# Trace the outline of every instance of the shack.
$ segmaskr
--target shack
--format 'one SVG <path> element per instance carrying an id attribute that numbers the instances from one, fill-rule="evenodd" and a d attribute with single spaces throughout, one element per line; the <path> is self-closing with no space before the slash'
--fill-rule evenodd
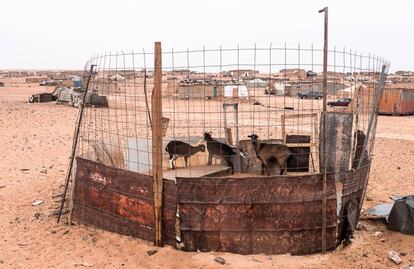
<path id="1" fill-rule="evenodd" d="M 248 90 L 246 86 L 242 85 L 226 85 L 224 88 L 224 95 L 225 97 L 242 98 L 247 98 L 248 96 Z"/>
<path id="2" fill-rule="evenodd" d="M 192 82 L 194 83 L 180 83 L 177 88 L 177 97 L 180 99 L 194 99 L 192 98 L 198 99 L 211 98 L 223 96 L 223 85 L 222 85 L 218 83 L 197 83 Z"/>
<path id="3" fill-rule="evenodd" d="M 379 114 L 386 115 L 409 115 L 414 114 L 414 88 L 388 88 L 384 90 L 380 103 L 379 110 Z"/>

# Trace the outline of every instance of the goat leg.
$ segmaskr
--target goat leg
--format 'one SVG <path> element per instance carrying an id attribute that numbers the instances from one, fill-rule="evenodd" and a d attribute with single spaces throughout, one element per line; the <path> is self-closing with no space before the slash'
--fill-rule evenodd
<path id="1" fill-rule="evenodd" d="M 172 160 L 172 169 L 175 169 L 174 161 L 177 161 L 175 160 L 179 157 L 175 155 L 174 156 Z"/>
<path id="2" fill-rule="evenodd" d="M 263 172 L 262 174 L 263 176 L 265 171 L 268 176 L 270 176 L 270 174 L 269 169 L 267 164 L 264 163 L 262 164 L 263 168 Z"/>
<path id="3" fill-rule="evenodd" d="M 184 157 L 185 163 L 185 167 L 189 166 L 188 165 L 188 157 L 186 156 Z"/>
<path id="4" fill-rule="evenodd" d="M 268 176 L 270 176 L 270 170 L 268 166 L 266 164 L 265 168 L 266 166 L 266 171 Z"/>
<path id="5" fill-rule="evenodd" d="M 226 160 L 227 163 L 229 167 L 230 165 L 231 170 L 231 174 L 234 174 L 234 168 L 233 164 L 231 160 L 231 157 L 227 157 Z"/>
<path id="6" fill-rule="evenodd" d="M 212 157 L 209 153 L 208 160 L 208 161 L 207 165 L 211 165 L 212 163 Z"/>
<path id="7" fill-rule="evenodd" d="M 169 155 L 169 160 L 170 168 L 174 169 L 174 166 L 173 161 L 174 155 L 172 154 Z"/>
<path id="8" fill-rule="evenodd" d="M 286 161 L 280 161 L 282 162 L 278 162 L 278 165 L 280 169 L 280 175 L 286 175 L 287 173 L 287 165 Z"/>

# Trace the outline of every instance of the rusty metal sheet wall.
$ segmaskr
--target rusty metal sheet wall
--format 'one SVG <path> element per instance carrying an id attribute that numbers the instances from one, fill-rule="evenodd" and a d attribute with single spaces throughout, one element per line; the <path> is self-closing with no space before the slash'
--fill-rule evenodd
<path id="1" fill-rule="evenodd" d="M 400 88 L 394 89 L 385 89 L 380 102 L 379 110 L 379 114 L 390 115 L 401 115 L 410 114 L 414 113 L 414 89 L 402 89 Z"/>
<path id="2" fill-rule="evenodd" d="M 367 183 L 370 164 L 368 164 L 357 169 L 348 171 L 344 173 L 344 179 L 343 183 L 342 192 L 341 207 L 339 215 L 338 235 L 340 241 L 347 238 L 352 232 L 356 227 L 360 212 L 358 211 L 361 207 L 363 191 Z"/>
<path id="3" fill-rule="evenodd" d="M 78 157 L 74 192 L 73 196 L 74 216 L 79 222 L 122 234 L 132 236 L 151 241 L 154 239 L 154 208 L 153 201 L 152 180 L 151 176 L 111 167 Z M 166 243 L 175 244 L 176 194 L 174 182 L 164 182 L 164 206 L 163 210 L 164 224 L 164 236 Z"/>
<path id="4" fill-rule="evenodd" d="M 340 172 L 349 170 L 349 166 L 351 154 L 352 139 L 353 113 L 339 112 L 327 112 L 327 123 L 328 131 L 327 150 L 328 154 L 327 169 L 328 173 L 336 173 L 336 181 L 343 181 L 343 173 Z M 323 141 L 323 134 L 322 130 L 323 126 L 323 117 L 321 116 L 319 135 L 319 141 Z M 319 163 L 322 163 L 323 156 L 322 143 L 319 143 Z"/>
<path id="5" fill-rule="evenodd" d="M 207 251 L 226 251 L 244 254 L 260 253 L 275 254 L 283 253 L 302 254 L 314 253 L 321 250 L 322 200 L 322 184 L 321 175 L 299 176 L 254 177 L 246 178 L 177 178 L 177 194 L 179 206 L 181 241 L 184 245 L 185 250 L 194 251 L 198 250 Z M 334 249 L 336 245 L 337 218 L 336 213 L 336 195 L 333 175 L 329 175 L 328 184 L 327 219 L 327 249 Z"/>
<path id="6" fill-rule="evenodd" d="M 401 102 L 401 110 L 400 108 L 401 114 L 413 114 L 414 112 L 414 89 L 405 89 L 402 91 Z"/>

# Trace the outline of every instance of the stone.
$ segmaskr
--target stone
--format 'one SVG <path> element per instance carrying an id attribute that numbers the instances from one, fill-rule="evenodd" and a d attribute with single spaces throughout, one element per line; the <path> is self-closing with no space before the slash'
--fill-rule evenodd
<path id="1" fill-rule="evenodd" d="M 382 232 L 378 231 L 373 234 L 373 235 L 377 237 L 381 236 L 382 234 Z"/>
<path id="2" fill-rule="evenodd" d="M 388 253 L 388 257 L 395 263 L 397 264 L 397 265 L 401 263 L 402 261 L 399 255 L 396 251 L 392 250 L 391 249 Z"/>
<path id="3" fill-rule="evenodd" d="M 221 257 L 216 257 L 214 260 L 214 261 L 223 265 L 225 264 L 225 259 Z"/>
<path id="4" fill-rule="evenodd" d="M 151 256 L 157 253 L 159 251 L 154 249 L 152 250 L 148 250 L 147 253 L 150 257 Z"/>

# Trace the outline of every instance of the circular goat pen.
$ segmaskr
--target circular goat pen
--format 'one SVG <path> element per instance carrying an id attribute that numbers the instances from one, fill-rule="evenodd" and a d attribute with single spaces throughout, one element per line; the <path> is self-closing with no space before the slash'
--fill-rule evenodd
<path id="1" fill-rule="evenodd" d="M 107 107 L 85 106 L 81 119 L 79 142 L 76 151 L 76 169 L 72 191 L 73 217 L 79 222 L 107 230 L 155 242 L 159 245 L 165 243 L 186 251 L 225 251 L 245 254 L 260 253 L 277 254 L 282 253 L 303 254 L 321 252 L 323 241 L 327 250 L 331 250 L 351 235 L 357 223 L 368 179 L 376 128 L 377 108 L 389 62 L 377 56 L 360 54 L 346 49 L 328 51 L 326 81 L 323 75 L 323 49 L 281 47 L 225 48 L 176 51 L 163 50 L 158 43 L 154 51 L 103 54 L 93 57 L 86 65 L 85 79 L 90 78 L 87 89 L 96 98 L 106 99 Z M 323 81 L 326 85 L 327 111 L 324 123 Z M 324 188 L 324 164 L 326 164 L 326 188 Z M 328 158 L 324 161 L 323 150 L 325 145 Z"/>

